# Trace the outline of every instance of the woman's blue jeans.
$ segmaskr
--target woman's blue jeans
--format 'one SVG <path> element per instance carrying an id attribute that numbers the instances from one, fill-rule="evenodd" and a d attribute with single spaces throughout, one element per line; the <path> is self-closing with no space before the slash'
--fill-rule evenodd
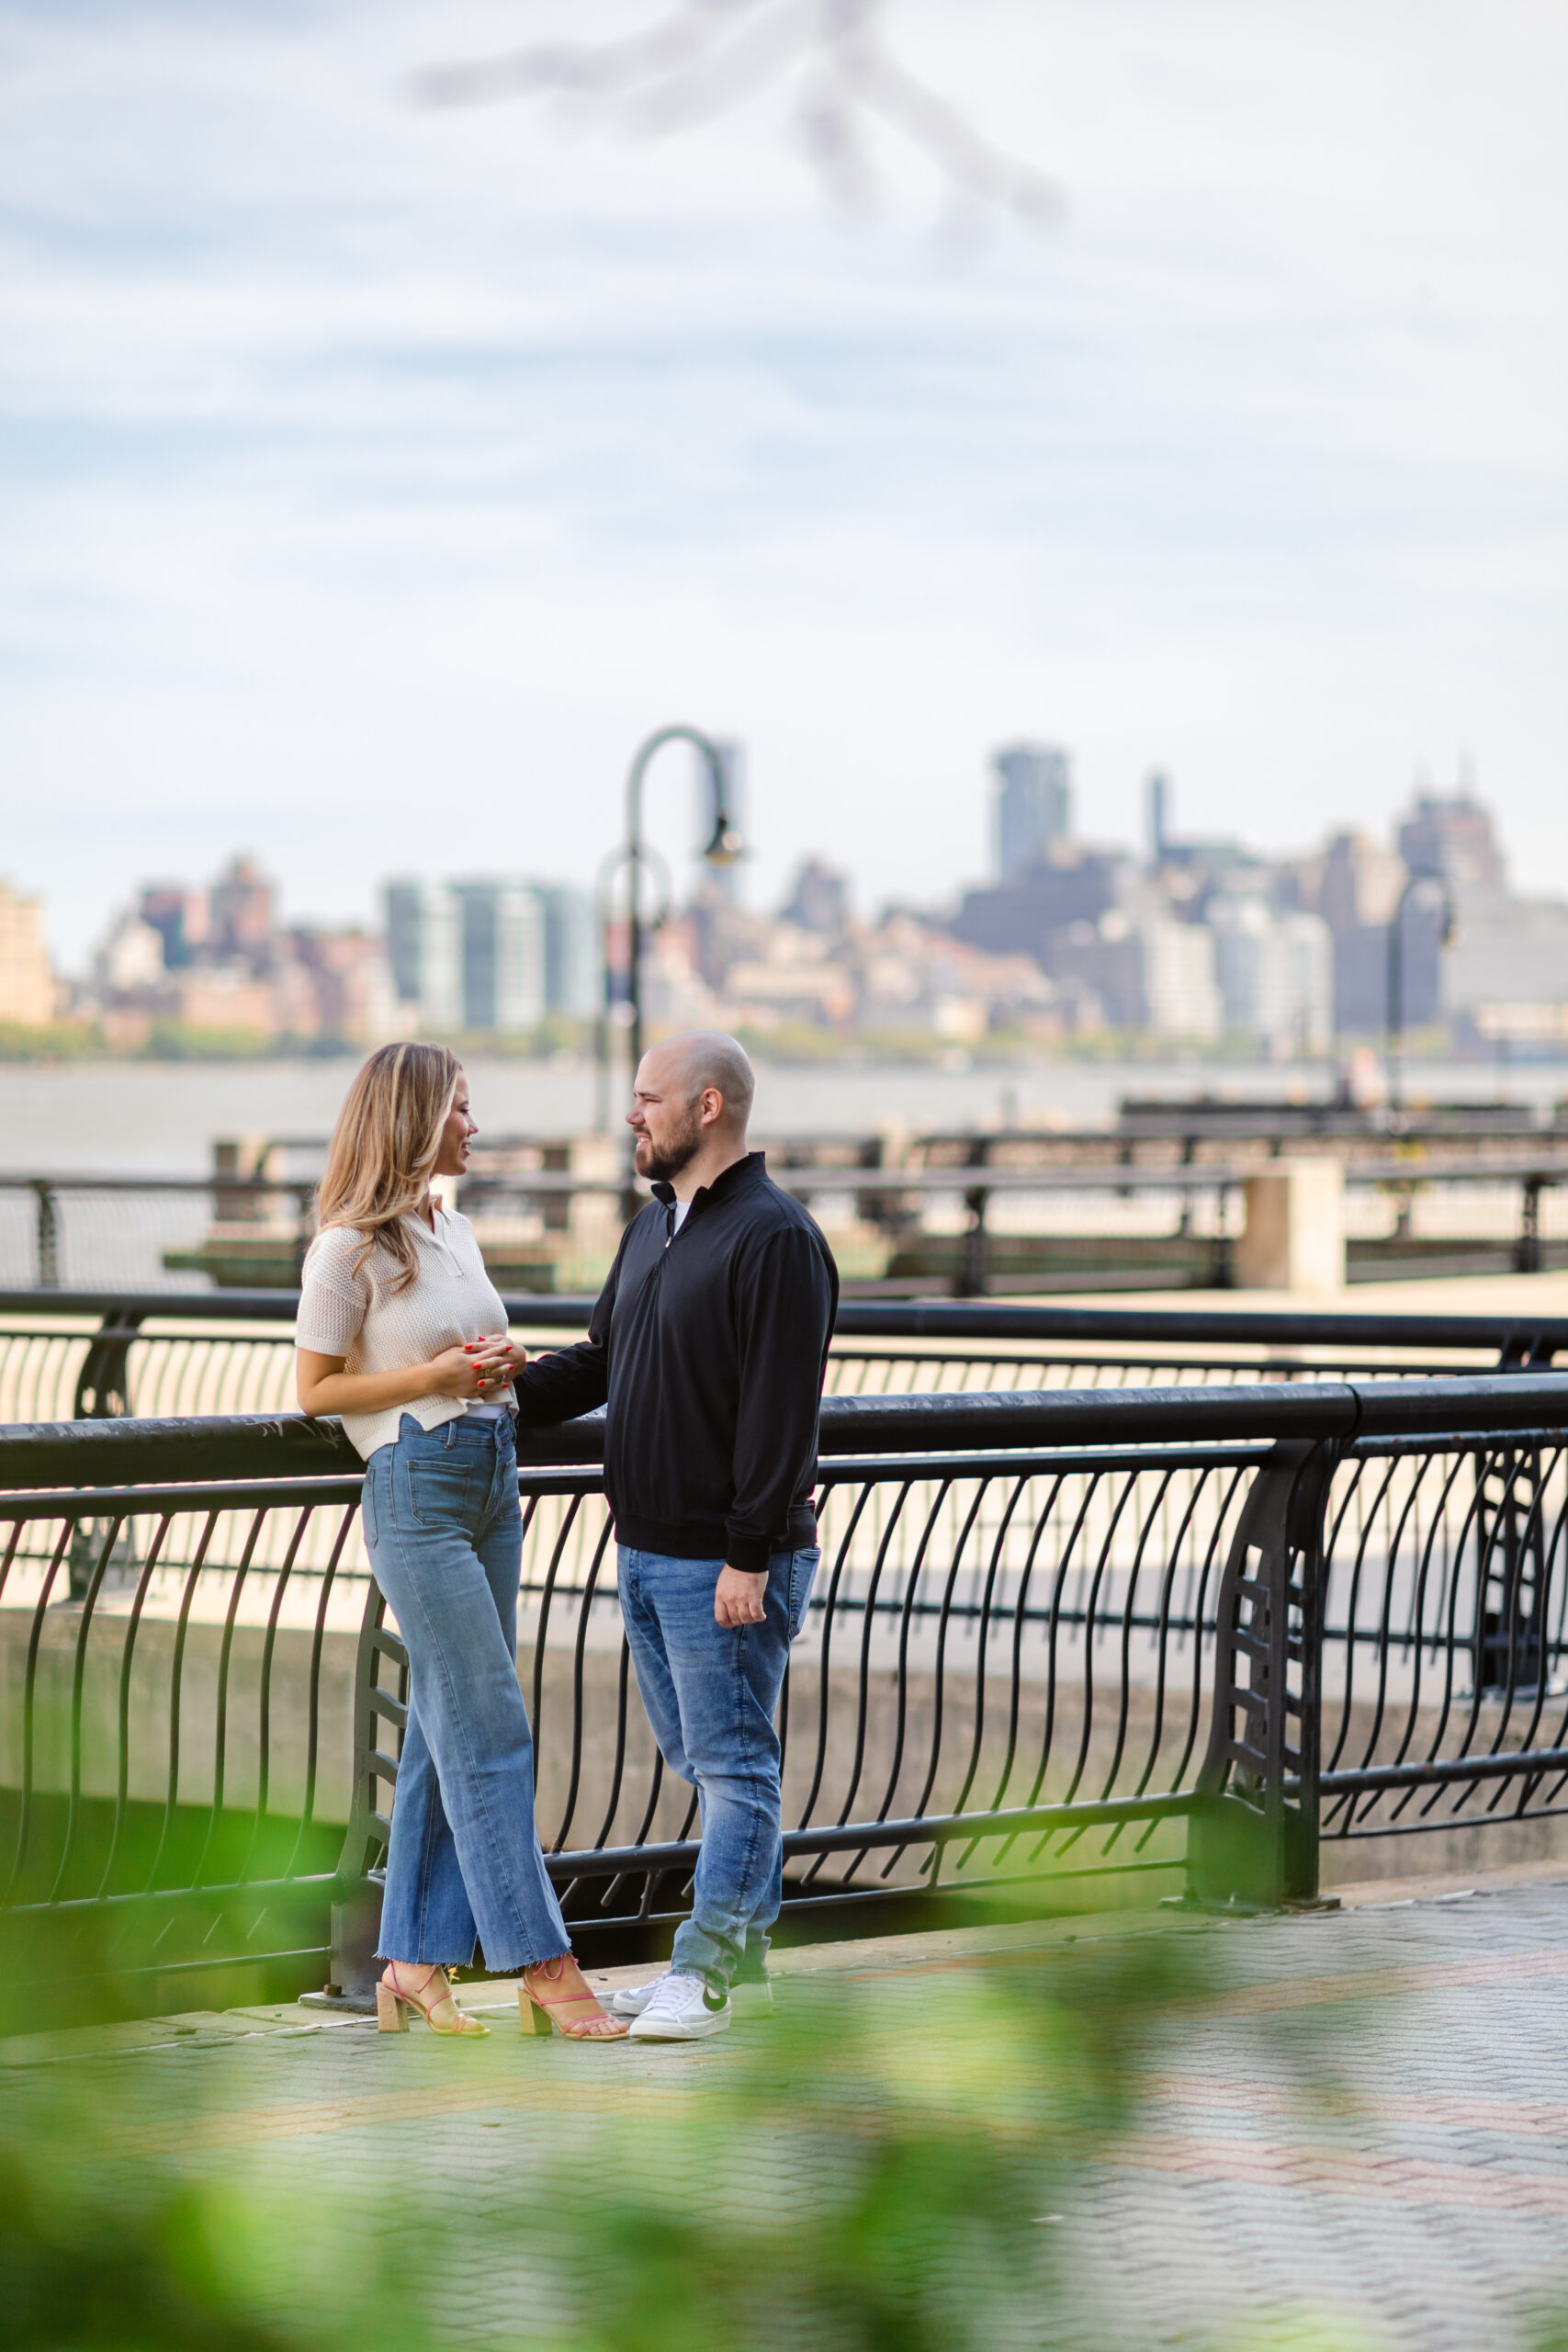
<path id="1" fill-rule="evenodd" d="M 411 1664 L 409 1710 L 396 1786 L 378 1956 L 399 1962 L 471 1965 L 479 1940 L 488 1968 L 506 1973 L 568 1951 L 570 1940 L 545 1867 L 535 1825 L 535 1751 L 516 1672 L 515 1632 L 522 1543 L 513 1420 L 463 1416 L 428 1432 L 405 1413 L 397 1442 L 378 1449 L 367 1464 L 363 1502 L 367 1546 L 376 1580 L 396 1616 Z"/>

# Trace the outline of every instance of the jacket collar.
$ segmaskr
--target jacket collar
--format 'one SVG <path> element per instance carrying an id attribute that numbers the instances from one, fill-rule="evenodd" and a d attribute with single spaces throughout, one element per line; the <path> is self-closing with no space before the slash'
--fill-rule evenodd
<path id="1" fill-rule="evenodd" d="M 725 1170 L 710 1186 L 702 1187 L 693 1195 L 688 1213 L 688 1220 L 712 1203 L 724 1200 L 766 1178 L 765 1154 L 758 1149 L 749 1153 Z M 656 1181 L 651 1188 L 654 1198 L 667 1209 L 674 1204 L 676 1197 L 672 1185 L 663 1181 Z"/>

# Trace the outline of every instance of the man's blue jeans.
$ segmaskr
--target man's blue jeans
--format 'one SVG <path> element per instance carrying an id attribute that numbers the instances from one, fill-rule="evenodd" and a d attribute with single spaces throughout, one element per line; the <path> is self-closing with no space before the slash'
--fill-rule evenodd
<path id="1" fill-rule="evenodd" d="M 774 1723 L 790 1644 L 803 1625 L 820 1555 L 816 1546 L 775 1554 L 770 1558 L 763 1622 L 728 1629 L 714 1619 L 714 1597 L 723 1561 L 683 1559 L 620 1547 L 618 1574 L 622 1611 L 643 1702 L 668 1769 L 698 1789 L 703 1829 L 691 1916 L 675 1933 L 671 1964 L 724 1987 L 733 1979 L 750 1945 L 759 1965 L 782 1901 L 780 1747 Z"/>
<path id="2" fill-rule="evenodd" d="M 544 1864 L 535 1825 L 534 1750 L 516 1670 L 515 1628 L 522 1542 L 513 1430 L 510 1417 L 456 1419 L 429 1432 L 405 1413 L 398 1440 L 370 1456 L 364 1489 L 364 1524 L 375 1578 L 395 1613 L 410 1660 L 410 1707 L 397 1779 L 378 1957 L 401 1962 L 470 1965 L 479 1939 L 488 1968 L 507 1973 L 567 1951 L 571 1942 Z"/>

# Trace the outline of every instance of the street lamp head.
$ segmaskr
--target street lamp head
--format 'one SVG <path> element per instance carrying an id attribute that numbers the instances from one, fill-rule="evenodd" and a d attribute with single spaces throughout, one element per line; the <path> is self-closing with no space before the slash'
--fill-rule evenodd
<path id="1" fill-rule="evenodd" d="M 705 863 L 716 867 L 728 866 L 739 861 L 746 854 L 741 835 L 730 823 L 725 811 L 721 809 L 716 815 L 712 837 L 701 854 Z"/>

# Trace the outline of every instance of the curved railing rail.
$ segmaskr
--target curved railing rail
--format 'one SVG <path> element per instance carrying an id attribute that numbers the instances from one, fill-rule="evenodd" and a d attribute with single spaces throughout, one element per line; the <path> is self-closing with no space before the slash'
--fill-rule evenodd
<path id="1" fill-rule="evenodd" d="M 1063 1901 L 1065 1881 L 1131 1872 L 1207 1899 L 1312 1897 L 1325 1842 L 1479 1828 L 1562 1813 L 1568 1783 L 1563 1552 L 1568 1376 L 1526 1371 L 1494 1377 L 826 1400 L 818 1501 L 824 1566 L 782 1706 L 790 1905 L 903 1900 L 1022 1877 L 1033 1901 Z M 369 1577 L 357 1522 L 358 1469 L 334 1426 L 276 1414 L 200 1422 L 50 1424 L 0 1431 L 0 1806 L 5 1943 L 17 1979 L 62 1928 L 99 1958 L 107 1933 L 118 1978 L 152 1988 L 220 1969 L 362 1990 L 407 1692 L 401 1645 Z M 664 1774 L 638 1704 L 620 1628 L 612 1524 L 603 1492 L 599 1420 L 524 1435 L 525 1590 L 520 1663 L 536 1723 L 542 1835 L 579 1939 L 602 1951 L 679 1909 L 695 1854 L 694 1798 Z"/>

